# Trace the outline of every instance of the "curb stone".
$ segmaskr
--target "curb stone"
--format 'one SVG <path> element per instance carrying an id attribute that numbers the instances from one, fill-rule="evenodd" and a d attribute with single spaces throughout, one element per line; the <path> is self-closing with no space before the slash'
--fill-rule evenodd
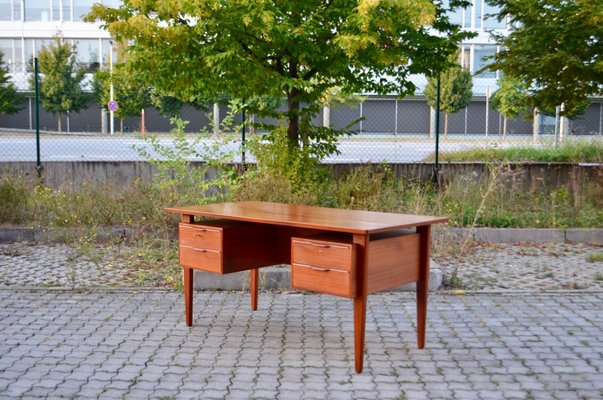
<path id="1" fill-rule="evenodd" d="M 603 229 L 599 228 L 567 228 L 563 229 L 547 228 L 476 228 L 472 230 L 471 228 L 450 228 L 443 230 L 442 229 L 434 231 L 434 238 L 441 240 L 460 240 L 467 239 L 479 242 L 504 243 L 517 243 L 521 242 L 532 243 L 562 243 L 566 241 L 589 244 L 603 245 Z"/>

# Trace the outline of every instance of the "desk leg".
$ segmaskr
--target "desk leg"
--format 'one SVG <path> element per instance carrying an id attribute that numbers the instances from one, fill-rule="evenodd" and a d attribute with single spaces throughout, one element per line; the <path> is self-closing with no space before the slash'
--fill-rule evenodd
<path id="1" fill-rule="evenodd" d="M 420 247 L 419 252 L 420 254 L 419 279 L 416 285 L 417 303 L 417 344 L 419 349 L 423 349 L 425 345 L 425 339 L 427 312 L 429 277 L 430 243 L 430 225 L 417 227 L 417 231 L 420 235 Z"/>
<path id="2" fill-rule="evenodd" d="M 363 363 L 365 343 L 366 310 L 367 302 L 367 283 L 368 261 L 368 249 L 369 235 L 353 235 L 353 242 L 356 246 L 356 269 L 357 291 L 354 301 L 354 332 L 355 354 L 355 369 L 357 373 L 361 373 L 363 369 Z"/>
<path id="3" fill-rule="evenodd" d="M 258 302 L 258 277 L 259 273 L 258 269 L 251 269 L 250 272 L 250 281 L 251 303 L 251 307 L 253 311 L 257 310 Z"/>
<path id="4" fill-rule="evenodd" d="M 193 274 L 194 270 L 190 268 L 183 267 L 183 274 L 185 309 L 185 318 L 187 326 L 192 326 L 193 302 Z"/>
<path id="5" fill-rule="evenodd" d="M 363 362 L 365 342 L 366 307 L 366 296 L 354 298 L 354 333 L 355 355 L 355 369 L 357 373 L 361 373 L 363 369 Z"/>

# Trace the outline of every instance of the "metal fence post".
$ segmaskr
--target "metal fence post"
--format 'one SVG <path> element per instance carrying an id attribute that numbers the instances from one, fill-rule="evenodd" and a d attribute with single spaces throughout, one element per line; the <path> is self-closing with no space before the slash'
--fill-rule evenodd
<path id="1" fill-rule="evenodd" d="M 435 127 L 435 160 L 433 178 L 433 183 L 437 186 L 439 186 L 439 149 L 440 111 L 440 86 L 441 82 L 440 79 L 440 75 L 438 72 L 436 91 L 436 104 Z"/>
<path id="2" fill-rule="evenodd" d="M 36 168 L 38 172 L 38 177 L 40 177 L 42 168 L 41 162 L 40 149 L 40 140 L 39 119 L 40 121 L 39 112 L 39 72 L 38 59 L 36 56 L 34 59 L 34 80 L 35 98 L 36 132 Z"/>

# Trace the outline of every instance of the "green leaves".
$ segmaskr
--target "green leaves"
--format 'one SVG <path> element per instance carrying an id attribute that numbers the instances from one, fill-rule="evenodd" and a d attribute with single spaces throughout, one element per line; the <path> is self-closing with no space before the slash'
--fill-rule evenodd
<path id="1" fill-rule="evenodd" d="M 588 96 L 603 94 L 603 53 L 601 44 L 603 40 L 603 5 L 601 1 L 537 0 L 489 0 L 490 4 L 501 7 L 499 18 L 509 18 L 514 26 L 513 31 L 506 37 L 499 36 L 497 39 L 504 49 L 495 56 L 495 62 L 489 69 L 498 70 L 519 80 L 530 91 L 526 102 L 533 107 L 552 110 L 564 103 L 563 115 L 571 115 L 582 105 Z"/>
<path id="2" fill-rule="evenodd" d="M 61 114 L 72 111 L 77 112 L 87 107 L 88 101 L 88 95 L 83 91 L 82 84 L 86 71 L 86 67 L 78 67 L 75 59 L 73 47 L 66 43 L 59 37 L 55 37 L 54 41 L 48 46 L 43 46 L 38 55 L 40 75 L 40 86 L 39 84 L 41 102 L 44 109 L 52 113 Z M 33 89 L 33 76 L 29 83 Z M 61 130 L 60 117 L 57 129 Z"/>
<path id="3" fill-rule="evenodd" d="M 168 0 L 164 2 L 132 0 L 117 10 L 95 5 L 87 20 L 101 20 L 115 38 L 132 41 L 128 51 L 128 63 L 148 86 L 152 86 L 159 94 L 169 94 L 183 101 L 190 99 L 214 99 L 226 94 L 230 98 L 250 98 L 258 96 L 287 99 L 287 109 L 248 108 L 247 111 L 262 116 L 278 114 L 289 123 L 289 140 L 298 145 L 307 134 L 300 131 L 300 118 L 309 118 L 319 110 L 315 106 L 330 88 L 337 87 L 344 93 L 364 92 L 410 94 L 415 88 L 409 78 L 409 73 L 425 73 L 433 70 L 433 63 L 455 51 L 458 41 L 469 34 L 459 32 L 459 28 L 447 22 L 440 5 L 429 0 L 363 0 L 358 2 L 314 0 L 299 1 L 233 0 L 222 1 L 214 0 Z M 316 140 L 324 140 L 320 133 Z"/>
<path id="4" fill-rule="evenodd" d="M 4 64 L 4 55 L 2 51 L 0 51 L 0 114 L 16 114 L 20 109 L 21 98 L 16 90 L 8 75 L 8 68 Z"/>

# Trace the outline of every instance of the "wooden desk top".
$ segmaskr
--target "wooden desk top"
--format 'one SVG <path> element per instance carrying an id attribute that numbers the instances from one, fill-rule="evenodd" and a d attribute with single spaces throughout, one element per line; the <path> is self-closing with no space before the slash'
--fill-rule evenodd
<path id="1" fill-rule="evenodd" d="M 399 214 L 328 208 L 253 201 L 242 202 L 224 203 L 166 208 L 167 212 L 186 215 L 221 218 L 251 222 L 263 223 L 357 234 L 369 234 L 447 222 L 449 218 L 443 217 Z"/>

